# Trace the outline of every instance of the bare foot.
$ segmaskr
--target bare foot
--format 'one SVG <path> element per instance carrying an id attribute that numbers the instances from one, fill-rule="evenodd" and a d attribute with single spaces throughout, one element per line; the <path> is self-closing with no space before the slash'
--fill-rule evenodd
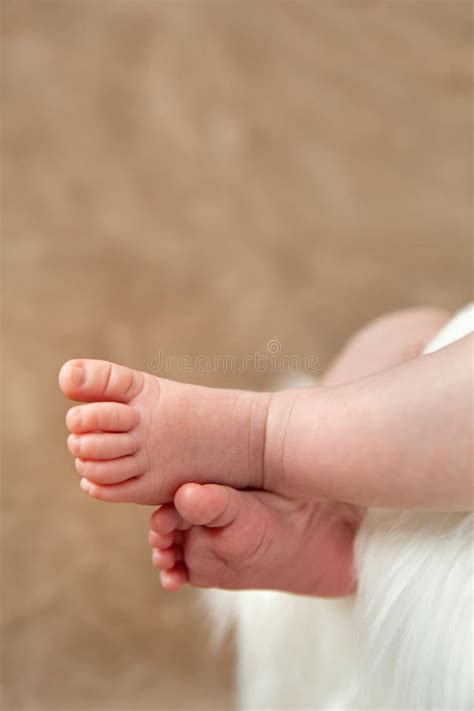
<path id="1" fill-rule="evenodd" d="M 217 587 L 227 589 L 276 589 L 295 593 L 324 596 L 338 596 L 350 594 L 355 586 L 352 569 L 353 540 L 360 516 L 354 507 L 342 504 L 290 500 L 268 492 L 254 491 L 237 491 L 229 487 L 211 484 L 203 485 L 193 483 L 182 486 L 176 493 L 174 504 L 166 504 L 152 514 L 150 521 L 149 543 L 153 548 L 152 563 L 162 571 L 160 576 L 163 587 L 170 591 L 178 590 L 187 582 L 198 587 Z"/>
<path id="2" fill-rule="evenodd" d="M 101 360 L 71 360 L 60 370 L 59 383 L 64 394 L 71 399 L 87 403 L 70 408 L 65 421 L 69 430 L 68 447 L 75 460 L 76 469 L 81 476 L 81 488 L 95 498 L 110 502 L 125 502 L 155 505 L 171 501 L 180 485 L 189 482 L 220 482 L 220 475 L 225 471 L 225 482 L 237 488 L 262 488 L 266 418 L 271 395 L 232 390 L 222 390 L 177 383 Z"/>
<path id="3" fill-rule="evenodd" d="M 354 509 L 346 505 L 292 500 L 266 491 L 239 491 L 235 489 L 263 489 L 265 482 L 264 469 L 267 416 L 272 395 L 230 390 L 218 390 L 172 382 L 104 361 L 76 360 L 64 364 L 59 377 L 60 387 L 69 398 L 87 403 L 69 409 L 66 420 L 69 430 L 68 445 L 81 478 L 81 488 L 92 496 L 105 501 L 166 505 L 153 515 L 150 541 L 155 548 L 154 561 L 162 570 L 162 583 L 168 589 L 177 589 L 187 581 L 202 587 L 247 588 L 271 588 L 306 594 L 343 595 L 352 591 L 352 544 L 354 532 Z M 221 481 L 223 471 L 226 483 L 236 488 L 209 483 Z M 278 428 L 284 431 L 284 415 Z"/>

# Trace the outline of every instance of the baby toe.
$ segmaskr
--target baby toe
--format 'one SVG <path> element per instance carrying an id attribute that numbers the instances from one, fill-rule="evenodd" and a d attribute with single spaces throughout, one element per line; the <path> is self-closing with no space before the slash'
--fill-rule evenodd
<path id="1" fill-rule="evenodd" d="M 168 548 L 175 543 L 177 543 L 177 533 L 173 532 L 168 534 L 161 534 L 151 529 L 148 534 L 148 541 L 150 545 L 154 548 L 159 548 L 163 549 Z"/>
<path id="2" fill-rule="evenodd" d="M 111 460 L 134 454 L 138 450 L 138 446 L 137 442 L 133 436 L 127 433 L 117 433 L 111 434 L 98 433 L 80 434 L 69 434 L 67 442 L 69 450 L 73 456 L 83 459 L 94 460 Z"/>
<path id="3" fill-rule="evenodd" d="M 180 487 L 175 495 L 175 505 L 178 512 L 183 518 L 194 525 L 202 525 L 212 527 L 220 527 L 228 525 L 238 516 L 242 500 L 242 493 L 226 486 L 211 484 L 200 485 L 191 482 Z"/>
<path id="4" fill-rule="evenodd" d="M 82 476 L 80 483 L 80 488 L 91 497 L 100 501 L 111 503 L 125 503 L 148 504 L 149 500 L 149 494 L 148 490 L 140 485 L 140 478 L 134 477 L 118 483 L 102 484 L 95 483 Z"/>
<path id="5" fill-rule="evenodd" d="M 140 468 L 138 460 L 134 454 L 117 459 L 98 461 L 76 458 L 75 463 L 76 469 L 81 476 L 96 484 L 114 484 L 124 482 L 129 479 L 141 476 L 144 470 Z"/>
<path id="6" fill-rule="evenodd" d="M 176 545 L 174 545 L 166 549 L 153 549 L 152 558 L 153 565 L 163 570 L 168 570 L 174 567 L 175 564 L 183 559 L 183 553 L 181 547 Z"/>
<path id="7" fill-rule="evenodd" d="M 186 567 L 182 562 L 178 562 L 172 569 L 160 571 L 160 581 L 164 590 L 171 592 L 175 592 L 181 589 L 185 585 L 188 580 L 188 573 Z"/>
<path id="8" fill-rule="evenodd" d="M 126 404 L 111 402 L 101 402 L 99 403 L 91 403 L 72 407 L 67 413 L 66 418 L 66 425 L 70 432 L 78 434 L 96 431 L 113 432 L 127 432 L 136 426 L 139 420 L 139 411 L 135 408 Z"/>
<path id="9" fill-rule="evenodd" d="M 168 534 L 176 530 L 187 530 L 191 524 L 187 523 L 180 515 L 173 503 L 169 503 L 162 506 L 154 512 L 152 514 L 150 518 L 150 528 L 160 534 Z"/>
<path id="10" fill-rule="evenodd" d="M 126 367 L 106 361 L 86 359 L 77 359 L 66 362 L 62 367 L 59 376 L 59 384 L 61 389 L 66 396 L 72 399 L 86 402 L 98 400 L 114 401 L 127 403 L 141 392 L 144 384 L 144 374 Z"/>

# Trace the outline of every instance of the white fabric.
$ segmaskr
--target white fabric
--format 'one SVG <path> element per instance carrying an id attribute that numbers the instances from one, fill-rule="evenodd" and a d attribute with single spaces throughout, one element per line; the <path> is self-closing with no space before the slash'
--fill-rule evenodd
<path id="1" fill-rule="evenodd" d="M 460 711 L 474 708 L 473 674 L 474 516 L 470 514 L 415 512 L 369 509 L 357 538 L 356 549 L 359 589 L 355 597 L 337 600 L 307 598 L 272 592 L 232 592 L 214 591 L 206 593 L 213 609 L 219 609 L 214 625 L 222 626 L 235 621 L 238 652 L 237 688 L 240 708 L 244 711 L 262 709 L 288 711 L 322 709 L 326 711 L 353 711 L 391 709 Z M 426 349 L 427 353 L 443 347 L 474 330 L 474 306 L 470 305 L 454 317 Z"/>

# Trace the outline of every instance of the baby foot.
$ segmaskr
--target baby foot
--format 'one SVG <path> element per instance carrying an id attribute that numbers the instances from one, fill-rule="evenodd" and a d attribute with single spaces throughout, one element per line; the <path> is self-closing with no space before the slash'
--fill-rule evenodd
<path id="1" fill-rule="evenodd" d="M 290 500 L 268 492 L 254 491 L 238 491 L 226 486 L 190 483 L 177 490 L 173 505 L 168 503 L 153 513 L 150 520 L 149 542 L 153 549 L 152 559 L 155 566 L 161 569 L 161 584 L 167 591 L 179 590 L 187 582 L 198 587 L 215 587 L 227 589 L 274 589 L 303 594 L 323 596 L 340 596 L 350 594 L 355 586 L 352 569 L 353 541 L 359 518 L 355 507 L 342 504 Z"/>
<path id="2" fill-rule="evenodd" d="M 86 403 L 69 409 L 66 420 L 69 431 L 68 447 L 75 460 L 76 469 L 81 476 L 81 488 L 93 497 L 109 502 L 125 502 L 155 505 L 171 501 L 179 486 L 189 481 L 204 482 L 218 481 L 221 473 L 226 471 L 226 482 L 238 488 L 262 488 L 266 419 L 271 395 L 232 390 L 221 390 L 177 383 L 101 360 L 71 360 L 62 367 L 59 377 L 60 388 L 68 398 Z"/>

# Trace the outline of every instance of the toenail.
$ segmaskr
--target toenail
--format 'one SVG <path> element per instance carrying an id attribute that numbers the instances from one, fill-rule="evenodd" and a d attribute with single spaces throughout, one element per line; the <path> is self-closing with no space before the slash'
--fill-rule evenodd
<path id="1" fill-rule="evenodd" d="M 84 384 L 86 377 L 86 373 L 85 368 L 81 365 L 74 365 L 70 372 L 70 379 L 76 387 L 80 387 Z"/>
<path id="2" fill-rule="evenodd" d="M 81 489 L 87 493 L 89 493 L 89 492 L 91 488 L 91 482 L 85 478 L 83 477 L 80 481 L 79 485 Z"/>
<path id="3" fill-rule="evenodd" d="M 77 472 L 80 474 L 82 469 L 82 462 L 80 459 L 76 458 L 74 464 L 75 462 L 75 467 Z"/>

